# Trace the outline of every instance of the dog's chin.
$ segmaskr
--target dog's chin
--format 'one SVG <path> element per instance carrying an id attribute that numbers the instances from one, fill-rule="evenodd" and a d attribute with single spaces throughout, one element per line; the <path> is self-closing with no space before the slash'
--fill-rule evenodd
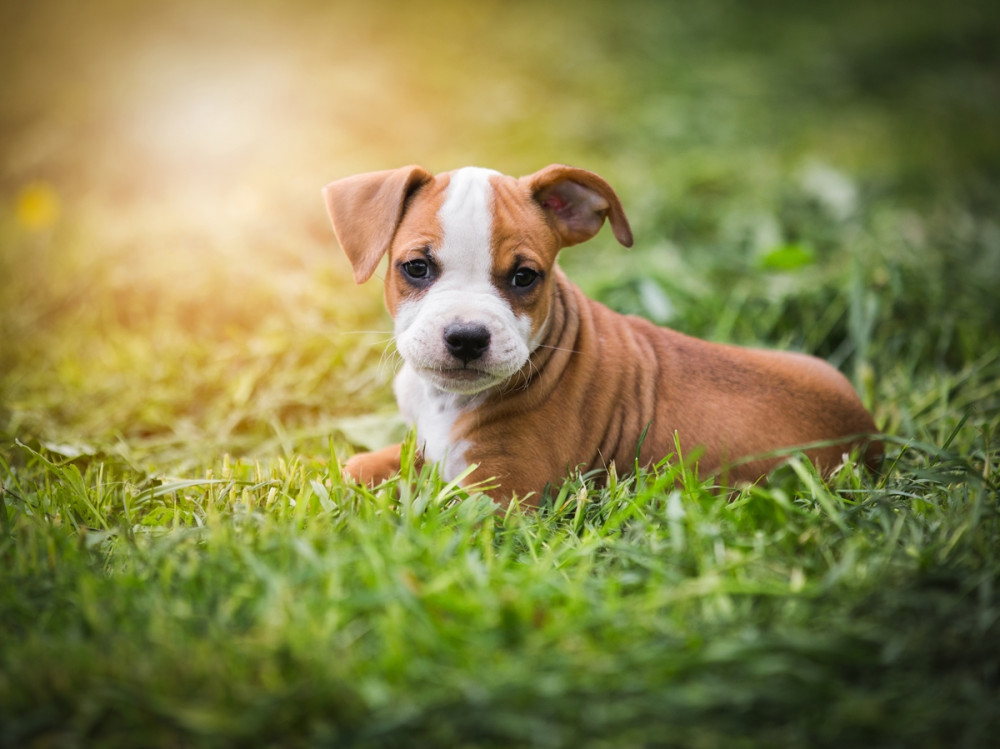
<path id="1" fill-rule="evenodd" d="M 472 395 L 485 391 L 502 383 L 508 378 L 509 374 L 499 374 L 474 368 L 448 368 L 442 369 L 416 368 L 416 372 L 423 378 L 427 380 L 437 388 L 443 391 L 457 394 Z"/>

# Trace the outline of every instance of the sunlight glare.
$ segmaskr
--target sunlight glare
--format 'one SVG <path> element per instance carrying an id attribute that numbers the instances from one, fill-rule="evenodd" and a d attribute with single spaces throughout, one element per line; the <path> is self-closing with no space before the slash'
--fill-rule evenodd
<path id="1" fill-rule="evenodd" d="M 274 134 L 281 131 L 284 114 L 283 102 L 287 99 L 287 76 L 284 66 L 274 59 L 251 59 L 245 53 L 228 55 L 224 60 L 153 56 L 137 67 L 136 79 L 144 82 L 124 104 L 127 108 L 126 129 L 129 139 L 140 155 L 156 169 L 158 178 L 164 172 L 189 184 L 202 180 L 227 179 L 258 166 L 273 145 Z"/>

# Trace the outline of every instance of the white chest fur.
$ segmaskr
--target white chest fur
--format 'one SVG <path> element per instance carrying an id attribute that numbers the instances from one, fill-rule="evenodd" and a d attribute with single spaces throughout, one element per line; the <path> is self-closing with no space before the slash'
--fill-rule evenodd
<path id="1" fill-rule="evenodd" d="M 453 441 L 452 433 L 457 418 L 464 412 L 476 406 L 483 396 L 445 392 L 439 389 L 417 374 L 409 364 L 404 363 L 394 380 L 394 390 L 401 413 L 410 424 L 416 427 L 417 445 L 426 461 L 439 463 L 444 480 L 452 481 L 469 466 L 464 455 L 469 445 L 464 441 Z"/>

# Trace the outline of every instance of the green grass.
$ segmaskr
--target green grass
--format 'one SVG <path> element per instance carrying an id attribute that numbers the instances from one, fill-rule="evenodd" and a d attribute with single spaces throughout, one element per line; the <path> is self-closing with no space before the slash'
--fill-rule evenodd
<path id="1" fill-rule="evenodd" d="M 11 74 L 0 117 L 0 746 L 691 747 L 990 746 L 1000 725 L 1000 140 L 996 11 L 984 1 L 939 12 L 933 4 L 842 3 L 628 3 L 374 5 L 356 11 L 318 4 L 108 6 L 102 15 L 53 3 L 0 12 L 0 61 Z M 878 477 L 846 467 L 826 483 L 796 458 L 763 486 L 732 493 L 701 483 L 675 455 L 646 472 L 568 477 L 535 512 L 506 512 L 406 461 L 401 478 L 373 491 L 343 484 L 338 466 L 350 453 L 400 436 L 389 384 L 395 364 L 377 284 L 355 288 L 323 215 L 317 188 L 346 173 L 416 162 L 438 170 L 472 162 L 524 174 L 556 160 L 598 170 L 619 189 L 638 241 L 627 253 L 604 235 L 563 255 L 561 264 L 589 293 L 613 306 L 706 338 L 813 352 L 850 376 L 887 437 L 888 457 Z M 219 106 L 219 120 L 202 117 L 206 99 Z"/>

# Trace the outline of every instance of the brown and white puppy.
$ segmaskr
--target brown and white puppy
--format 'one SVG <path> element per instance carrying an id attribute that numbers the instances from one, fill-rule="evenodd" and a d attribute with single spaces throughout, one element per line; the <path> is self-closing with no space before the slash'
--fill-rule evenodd
<path id="1" fill-rule="evenodd" d="M 781 461 L 760 455 L 779 449 L 828 442 L 805 452 L 823 472 L 837 467 L 845 454 L 877 429 L 848 381 L 829 364 L 807 355 L 742 348 L 697 340 L 636 317 L 620 315 L 585 297 L 554 263 L 559 250 L 594 237 L 607 218 L 618 242 L 631 247 L 632 232 L 616 193 L 600 176 L 581 169 L 553 164 L 519 180 L 487 169 L 469 167 L 434 176 L 418 166 L 351 176 L 331 183 L 322 190 L 337 238 L 353 267 L 357 284 L 369 280 L 384 254 L 389 256 L 384 291 L 402 364 L 394 386 L 399 407 L 416 432 L 423 459 L 439 463 L 445 479 L 452 480 L 473 464 L 479 465 L 464 481 L 497 480 L 496 498 L 535 496 L 572 470 L 633 466 L 641 436 L 640 464 L 650 464 L 676 451 L 675 434 L 685 456 L 700 453 L 698 468 L 702 475 L 724 473 L 730 482 L 757 481 Z M 400 445 L 354 456 L 345 464 L 345 474 L 374 485 L 399 471 Z M 880 443 L 868 443 L 866 461 L 874 465 L 881 457 Z"/>

